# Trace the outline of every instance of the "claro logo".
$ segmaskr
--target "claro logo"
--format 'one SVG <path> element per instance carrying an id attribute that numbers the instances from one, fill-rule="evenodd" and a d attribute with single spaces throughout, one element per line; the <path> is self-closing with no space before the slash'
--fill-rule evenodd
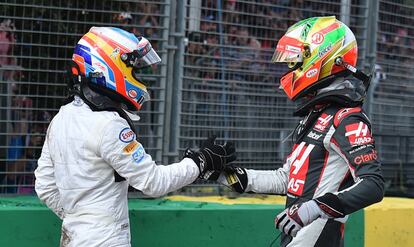
<path id="1" fill-rule="evenodd" d="M 358 165 L 374 160 L 376 160 L 378 158 L 376 150 L 372 150 L 372 152 L 367 154 L 363 154 L 359 155 L 354 158 L 354 163 Z"/>

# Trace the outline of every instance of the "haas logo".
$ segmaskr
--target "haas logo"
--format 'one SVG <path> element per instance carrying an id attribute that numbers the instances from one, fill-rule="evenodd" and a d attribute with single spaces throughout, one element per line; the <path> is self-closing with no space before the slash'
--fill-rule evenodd
<path id="1" fill-rule="evenodd" d="M 324 40 L 324 35 L 322 33 L 318 32 L 314 34 L 313 34 L 311 38 L 313 44 L 321 44 Z"/>
<path id="2" fill-rule="evenodd" d="M 291 164 L 290 166 L 290 170 L 288 186 L 288 192 L 298 196 L 302 195 L 305 181 L 306 179 L 309 163 L 309 158 L 311 153 L 315 146 L 315 145 L 311 144 L 307 145 L 303 142 L 297 146 L 291 154 L 287 161 Z"/>
<path id="3" fill-rule="evenodd" d="M 362 145 L 371 144 L 374 142 L 373 138 L 367 125 L 363 122 L 359 122 L 359 123 L 350 124 L 345 127 L 347 132 L 346 131 L 345 136 L 347 136 L 349 141 L 352 146 Z"/>
<path id="4" fill-rule="evenodd" d="M 318 131 L 321 132 L 323 132 L 327 126 L 328 126 L 330 122 L 333 117 L 332 115 L 329 115 L 325 113 L 324 113 L 318 118 L 317 122 L 313 128 Z"/>

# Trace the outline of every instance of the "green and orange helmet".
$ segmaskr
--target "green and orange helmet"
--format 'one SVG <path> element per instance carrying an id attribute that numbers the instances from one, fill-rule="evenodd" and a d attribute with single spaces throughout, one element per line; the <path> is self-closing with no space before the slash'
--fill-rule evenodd
<path id="1" fill-rule="evenodd" d="M 351 30 L 343 23 L 339 21 L 332 15 L 327 17 L 316 17 L 310 18 L 300 21 L 289 28 L 284 36 L 281 37 L 272 58 L 272 62 L 283 62 L 288 64 L 290 70 L 280 78 L 280 85 L 290 100 L 294 100 L 313 93 L 318 89 L 328 85 L 321 85 L 323 81 L 341 72 L 346 70 L 346 68 L 337 64 L 338 58 L 345 64 L 355 67 L 357 62 L 357 55 L 358 51 L 355 37 Z"/>

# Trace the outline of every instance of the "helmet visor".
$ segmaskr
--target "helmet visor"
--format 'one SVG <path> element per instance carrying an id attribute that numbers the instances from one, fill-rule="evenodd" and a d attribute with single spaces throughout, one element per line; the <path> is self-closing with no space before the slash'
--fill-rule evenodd
<path id="1" fill-rule="evenodd" d="M 160 63 L 161 59 L 157 53 L 152 47 L 150 43 L 147 40 L 147 43 L 141 48 L 137 48 L 139 49 L 135 50 L 137 53 L 139 58 L 137 59 L 136 60 L 133 67 L 138 68 L 143 68 L 151 65 Z"/>
<path id="2" fill-rule="evenodd" d="M 271 61 L 274 63 L 280 62 L 289 63 L 293 63 L 302 62 L 303 60 L 302 49 L 298 47 L 287 45 L 286 45 L 282 47 L 278 46 L 274 53 Z"/>
<path id="3" fill-rule="evenodd" d="M 137 45 L 137 49 L 136 49 L 131 52 L 120 55 L 122 60 L 128 67 L 132 67 L 136 69 L 139 69 L 153 65 L 161 62 L 161 59 L 157 53 L 152 47 L 150 43 L 147 39 L 146 39 L 142 37 L 139 38 L 139 42 Z"/>
<path id="4" fill-rule="evenodd" d="M 127 65 L 133 67 L 132 71 L 132 75 L 134 78 L 145 86 L 150 86 L 151 83 L 146 83 L 140 76 L 147 74 L 152 74 L 154 68 L 155 70 L 155 65 L 161 62 L 161 59 L 157 53 L 152 47 L 149 41 L 143 37 L 139 37 L 139 42 L 136 49 L 133 52 L 125 54 L 124 61 Z"/>

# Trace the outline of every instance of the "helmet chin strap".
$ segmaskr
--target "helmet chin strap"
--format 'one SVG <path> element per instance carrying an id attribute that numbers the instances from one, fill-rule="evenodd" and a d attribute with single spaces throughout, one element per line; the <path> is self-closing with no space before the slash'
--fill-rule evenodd
<path id="1" fill-rule="evenodd" d="M 363 104 L 363 97 L 359 96 L 354 90 L 347 88 L 343 89 L 335 90 L 330 92 L 322 93 L 324 94 L 317 95 L 313 98 L 297 108 L 293 114 L 295 116 L 303 116 L 307 115 L 310 111 L 314 110 L 316 105 L 328 105 L 332 103 L 345 107 L 355 107 Z"/>
<path id="2" fill-rule="evenodd" d="M 69 79 L 67 83 L 69 91 L 69 97 L 65 103 L 68 103 L 73 100 L 73 95 L 77 95 L 94 111 L 114 111 L 118 113 L 121 117 L 125 119 L 132 130 L 136 133 L 136 129 L 132 121 L 138 121 L 140 117 L 131 119 L 131 114 L 128 113 L 122 108 L 122 104 L 117 102 L 106 96 L 94 91 L 91 87 L 90 79 L 81 74 L 79 67 L 75 62 L 71 61 L 68 71 Z M 100 76 L 96 74 L 90 76 Z"/>
<path id="3" fill-rule="evenodd" d="M 83 100 L 90 106 L 93 111 L 114 111 L 118 113 L 120 117 L 124 118 L 127 122 L 131 129 L 136 133 L 136 129 L 130 116 L 126 111 L 122 108 L 120 103 L 114 101 L 108 97 L 100 94 L 92 90 L 89 86 L 87 82 L 82 82 L 81 85 L 80 95 Z"/>
<path id="4" fill-rule="evenodd" d="M 317 90 L 316 95 L 309 99 L 302 98 L 302 101 L 298 107 L 294 113 L 295 116 L 303 116 L 307 114 L 311 110 L 317 110 L 318 106 L 324 106 L 333 103 L 345 107 L 354 107 L 363 104 L 366 92 L 365 86 L 362 81 L 358 80 L 348 80 L 343 77 L 338 77 L 331 83 L 327 86 Z"/>
<path id="5" fill-rule="evenodd" d="M 366 89 L 367 90 L 368 90 L 372 77 L 372 73 L 369 75 L 365 74 L 364 72 L 360 70 L 348 63 L 344 61 L 342 57 L 338 57 L 335 59 L 335 63 L 337 66 L 341 66 L 348 70 L 348 71 L 352 72 L 352 75 L 356 78 L 362 81 Z"/>

